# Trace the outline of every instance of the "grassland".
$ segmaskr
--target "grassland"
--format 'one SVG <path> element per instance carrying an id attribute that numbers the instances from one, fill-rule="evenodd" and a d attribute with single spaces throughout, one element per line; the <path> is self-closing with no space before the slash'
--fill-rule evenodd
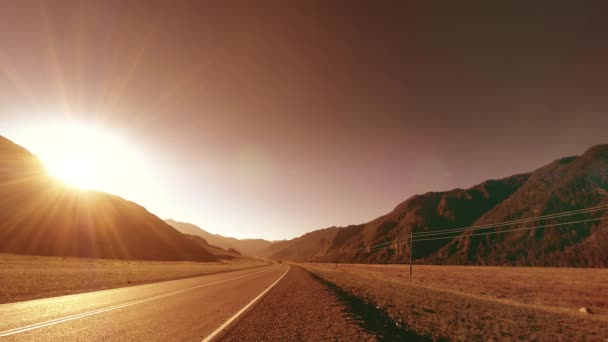
<path id="1" fill-rule="evenodd" d="M 350 293 L 387 311 L 394 321 L 417 333 L 451 340 L 464 341 L 490 340 L 499 341 L 525 340 L 548 341 L 607 341 L 608 335 L 608 269 L 532 268 L 495 267 L 423 266 L 415 266 L 412 281 L 408 276 L 408 267 L 399 265 L 369 265 L 301 264 L 308 270 Z M 590 307 L 595 314 L 585 314 L 578 311 L 582 307 Z"/>
<path id="2" fill-rule="evenodd" d="M 208 263 L 190 262 L 166 262 L 111 260 L 14 255 L 10 254 L 0 254 L 0 303 L 6 303 L 113 288 L 192 277 L 262 266 L 268 263 L 249 259 L 241 260 Z"/>

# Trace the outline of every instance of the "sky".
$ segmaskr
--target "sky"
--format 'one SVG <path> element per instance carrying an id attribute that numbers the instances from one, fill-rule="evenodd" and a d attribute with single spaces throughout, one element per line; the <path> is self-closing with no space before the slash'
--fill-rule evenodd
<path id="1" fill-rule="evenodd" d="M 320 228 L 363 223 L 389 212 L 400 202 L 417 193 L 470 187 L 483 181 L 530 171 L 558 158 L 582 153 L 593 144 L 608 143 L 608 48 L 605 8 L 585 7 L 569 2 L 512 3 L 499 5 L 494 2 L 316 1 L 24 1 L 0 1 L 0 133 L 37 153 L 56 145 L 63 135 L 53 125 L 73 125 L 104 134 L 101 144 L 114 172 L 101 189 L 137 202 L 158 216 L 193 223 L 213 233 L 242 238 L 286 239 Z M 125 147 L 108 150 L 116 139 Z"/>

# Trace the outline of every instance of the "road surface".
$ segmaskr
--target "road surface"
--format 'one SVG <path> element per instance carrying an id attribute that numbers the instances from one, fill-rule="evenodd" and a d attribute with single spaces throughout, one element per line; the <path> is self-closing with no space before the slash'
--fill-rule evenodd
<path id="1" fill-rule="evenodd" d="M 308 341 L 332 341 L 371 342 L 381 340 L 377 335 L 389 341 L 395 340 L 400 341 L 399 336 L 385 334 L 391 330 L 383 326 L 363 323 L 364 317 L 350 307 L 346 301 L 339 298 L 334 290 L 317 280 L 308 271 L 296 266 L 292 266 L 288 274 L 257 304 L 221 337 L 220 342 L 265 341 L 297 342 Z M 420 341 L 414 338 L 405 340 Z M 382 323 L 378 320 L 373 323 Z"/>
<path id="2" fill-rule="evenodd" d="M 57 341 L 61 340 L 78 341 L 201 341 L 212 336 L 229 321 L 277 282 L 290 268 L 286 265 L 273 265 L 265 267 L 186 279 L 72 295 L 0 305 L 0 341 Z"/>

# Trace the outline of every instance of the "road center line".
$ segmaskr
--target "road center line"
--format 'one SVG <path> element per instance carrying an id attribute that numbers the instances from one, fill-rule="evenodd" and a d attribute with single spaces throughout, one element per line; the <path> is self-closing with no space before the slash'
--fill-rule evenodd
<path id="1" fill-rule="evenodd" d="M 126 307 L 151 301 L 179 294 L 192 290 L 212 285 L 223 283 L 230 281 L 239 279 L 274 269 L 275 268 L 271 268 L 236 277 L 195 286 L 190 288 L 178 290 L 171 292 L 143 299 L 94 310 L 48 321 L 34 324 L 23 327 L 15 328 L 0 332 L 0 337 L 4 337 L 37 329 L 65 322 L 82 318 L 93 315 L 115 310 Z"/>
<path id="2" fill-rule="evenodd" d="M 276 281 L 260 294 L 233 316 L 229 319 L 217 329 L 201 341 L 203 342 L 209 342 L 231 323 L 243 313 L 263 296 L 279 282 L 290 270 L 290 265 L 286 272 Z"/>

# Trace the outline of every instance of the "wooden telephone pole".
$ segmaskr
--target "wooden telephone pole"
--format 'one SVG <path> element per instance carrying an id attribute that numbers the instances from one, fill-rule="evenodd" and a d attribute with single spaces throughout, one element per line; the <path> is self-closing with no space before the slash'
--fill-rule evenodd
<path id="1" fill-rule="evenodd" d="M 412 263 L 413 245 L 413 229 L 410 234 L 410 253 L 409 270 L 409 278 L 411 281 L 412 275 Z"/>

